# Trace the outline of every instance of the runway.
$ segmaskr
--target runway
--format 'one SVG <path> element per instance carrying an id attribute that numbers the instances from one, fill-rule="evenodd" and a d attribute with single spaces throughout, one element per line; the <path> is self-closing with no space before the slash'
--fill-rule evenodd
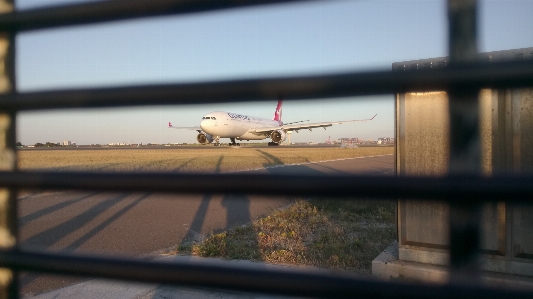
<path id="1" fill-rule="evenodd" d="M 19 198 L 19 230 L 21 248 L 27 250 L 43 250 L 70 253 L 117 255 L 136 257 L 149 257 L 187 242 L 199 241 L 214 232 L 219 232 L 235 226 L 248 223 L 292 202 L 295 198 L 281 197 L 272 198 L 259 196 L 229 195 L 186 195 L 147 193 L 116 193 L 63 191 L 29 194 Z M 250 173 L 293 174 L 352 174 L 385 175 L 392 174 L 394 159 L 391 155 L 281 166 L 249 170 Z M 79 278 L 62 277 L 24 273 L 19 280 L 22 296 L 45 292 L 77 282 Z"/>
<path id="2" fill-rule="evenodd" d="M 311 145 L 307 144 L 302 144 L 282 145 L 278 147 L 267 146 L 266 144 L 245 143 L 241 143 L 241 146 L 235 147 L 228 146 L 228 143 L 222 143 L 221 146 L 213 146 L 213 144 L 203 145 L 172 145 L 168 146 L 164 145 L 144 145 L 139 147 L 135 146 L 74 146 L 52 147 L 27 147 L 17 148 L 18 151 L 45 151 L 78 150 L 103 150 L 107 151 L 112 150 L 163 150 L 178 150 L 183 149 L 204 150 L 208 150 L 230 148 L 251 148 L 255 149 L 270 148 L 292 149 L 309 148 L 314 148 L 318 149 L 323 148 L 340 148 L 340 144 L 315 144 Z M 384 144 L 380 145 L 376 144 L 361 144 L 357 147 L 393 147 L 393 144 Z"/>

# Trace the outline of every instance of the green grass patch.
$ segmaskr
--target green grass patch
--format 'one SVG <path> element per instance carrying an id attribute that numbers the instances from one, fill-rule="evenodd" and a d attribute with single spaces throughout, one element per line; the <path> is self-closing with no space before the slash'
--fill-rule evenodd
<path id="1" fill-rule="evenodd" d="M 222 233 L 212 235 L 202 242 L 184 245 L 176 250 L 176 254 L 190 254 L 205 257 L 216 257 L 228 259 L 242 259 L 272 263 L 316 266 L 333 270 L 369 275 L 371 271 L 371 261 L 396 238 L 395 207 L 394 202 L 369 200 L 347 201 L 331 199 L 316 199 L 314 200 L 298 200 L 294 205 L 257 220 L 248 225 L 235 228 Z"/>

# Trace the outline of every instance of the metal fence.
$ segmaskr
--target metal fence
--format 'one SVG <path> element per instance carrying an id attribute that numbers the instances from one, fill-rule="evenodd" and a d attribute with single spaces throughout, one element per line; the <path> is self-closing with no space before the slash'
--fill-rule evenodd
<path id="1" fill-rule="evenodd" d="M 0 189 L 0 258 L 1 297 L 18 298 L 17 271 L 34 271 L 46 273 L 77 275 L 134 281 L 208 287 L 290 295 L 331 298 L 348 297 L 401 298 L 500 298 L 504 296 L 531 298 L 532 292 L 506 289 L 492 289 L 476 284 L 479 272 L 474 261 L 479 248 L 478 242 L 462 242 L 478 239 L 480 228 L 472 215 L 477 215 L 481 202 L 511 197 L 513 201 L 531 202 L 533 176 L 480 177 L 477 93 L 480 88 L 506 88 L 531 86 L 533 81 L 533 60 L 484 64 L 476 61 L 476 0 L 448 0 L 450 65 L 446 68 L 399 72 L 386 71 L 297 77 L 280 77 L 246 80 L 108 88 L 61 90 L 42 92 L 20 93 L 15 90 L 14 38 L 17 33 L 24 31 L 153 16 L 189 14 L 197 12 L 276 4 L 295 0 L 117 0 L 13 12 L 11 0 L 1 0 L 0 7 L 0 53 L 5 67 L 0 75 Z M 20 249 L 17 245 L 16 191 L 23 188 L 152 191 L 191 193 L 233 193 L 287 195 L 332 195 L 349 198 L 356 194 L 367 197 L 396 199 L 402 197 L 444 200 L 451 203 L 450 229 L 451 279 L 447 285 L 424 285 L 384 282 L 339 275 L 328 275 L 295 271 L 289 273 L 272 270 L 256 270 L 181 262 L 170 264 L 127 259 L 31 252 Z M 444 177 L 376 177 L 357 176 L 347 177 L 271 176 L 246 176 L 249 184 L 241 185 L 243 177 L 239 175 L 131 174 L 105 174 L 16 171 L 15 122 L 18 111 L 29 110 L 168 104 L 199 104 L 225 102 L 270 100 L 280 95 L 287 99 L 306 99 L 352 95 L 389 94 L 410 91 L 425 91 L 446 89 L 450 96 L 450 173 Z"/>

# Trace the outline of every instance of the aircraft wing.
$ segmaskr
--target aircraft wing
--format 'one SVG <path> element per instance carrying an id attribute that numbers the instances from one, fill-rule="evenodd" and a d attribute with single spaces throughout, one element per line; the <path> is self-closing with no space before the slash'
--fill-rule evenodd
<path id="1" fill-rule="evenodd" d="M 177 129 L 178 129 L 195 130 L 199 132 L 203 131 L 202 130 L 201 127 L 177 127 L 172 125 L 170 121 L 168 124 L 168 128 Z"/>
<path id="2" fill-rule="evenodd" d="M 324 128 L 329 127 L 336 124 L 340 124 L 356 122 L 370 121 L 374 119 L 377 114 L 372 117 L 373 118 L 367 119 L 354 120 L 340 121 L 329 122 L 313 123 L 308 123 L 288 125 L 284 125 L 275 127 L 271 127 L 261 128 L 250 130 L 256 133 L 269 133 L 276 130 L 293 131 L 297 131 L 307 129 L 311 130 L 314 128 Z"/>

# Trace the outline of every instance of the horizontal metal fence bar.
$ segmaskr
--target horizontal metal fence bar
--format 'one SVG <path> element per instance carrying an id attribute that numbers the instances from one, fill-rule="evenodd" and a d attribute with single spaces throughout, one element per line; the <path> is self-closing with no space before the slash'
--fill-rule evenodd
<path id="1" fill-rule="evenodd" d="M 333 176 L 246 174 L 174 174 L 152 173 L 98 173 L 76 172 L 12 172 L 2 171 L 0 175 L 0 186 L 21 189 L 66 189 L 114 191 L 171 192 L 202 194 L 206 193 L 221 194 L 251 194 L 340 197 L 347 198 L 364 197 L 396 199 L 401 198 L 435 199 L 461 203 L 466 197 L 470 202 L 509 201 L 533 202 L 533 176 L 478 177 L 474 176 L 420 177 L 364 176 Z"/>
<path id="2" fill-rule="evenodd" d="M 507 298 L 531 298 L 533 292 L 505 289 L 495 289 L 486 287 L 458 285 L 441 285 L 405 284 L 358 278 L 353 276 L 291 270 L 253 269 L 240 267 L 233 265 L 224 265 L 208 263 L 183 262 L 160 262 L 115 258 L 63 255 L 58 254 L 13 251 L 9 252 L 0 252 L 0 266 L 26 271 L 35 271 L 51 273 L 88 276 L 155 283 L 229 289 L 244 291 L 303 296 L 318 298 L 432 298 L 436 299 L 461 298 L 469 299 L 474 298 L 494 299 Z"/>
<path id="3" fill-rule="evenodd" d="M 301 2 L 310 0 L 197 0 L 115 0 L 111 1 L 101 1 L 88 3 L 31 9 L 0 15 L 0 31 L 24 31 L 73 25 L 90 24 L 101 22 L 121 20 L 144 17 L 172 15 L 194 13 L 269 4 L 275 4 L 289 2 Z"/>
<path id="4" fill-rule="evenodd" d="M 448 68 L 399 72 L 381 71 L 298 77 L 268 78 L 161 85 L 84 89 L 7 94 L 0 96 L 0 109 L 21 110 L 130 106 L 139 105 L 189 104 L 203 104 L 229 102 L 271 100 L 281 96 L 285 99 L 310 99 L 377 94 L 391 94 L 400 92 L 445 90 L 453 84 L 473 88 L 504 88 L 533 86 L 533 60 L 526 61 L 483 64 L 462 65 Z"/>

